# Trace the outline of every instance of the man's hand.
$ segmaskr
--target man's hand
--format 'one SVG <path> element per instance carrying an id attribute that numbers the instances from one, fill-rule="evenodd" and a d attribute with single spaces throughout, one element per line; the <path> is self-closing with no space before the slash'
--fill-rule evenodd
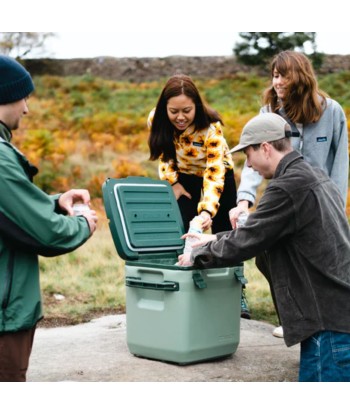
<path id="1" fill-rule="evenodd" d="M 216 241 L 217 239 L 216 235 L 210 234 L 205 234 L 189 233 L 185 233 L 181 238 L 181 239 L 185 239 L 188 237 L 190 237 L 194 239 L 197 239 L 198 241 L 193 242 L 191 246 L 194 248 L 199 247 L 205 245 L 209 242 L 212 241 Z"/>
<path id="2" fill-rule="evenodd" d="M 84 216 L 86 219 L 89 225 L 91 235 L 94 233 L 97 227 L 98 218 L 96 213 L 94 210 L 91 210 L 84 212 L 79 216 Z"/>
<path id="3" fill-rule="evenodd" d="M 186 253 L 179 255 L 178 260 L 177 266 L 184 266 L 182 267 L 189 266 L 193 266 L 193 264 L 190 259 L 190 253 Z"/>
<path id="4" fill-rule="evenodd" d="M 68 215 L 73 216 L 75 215 L 73 209 L 74 203 L 81 203 L 89 205 L 90 201 L 90 195 L 88 190 L 84 189 L 71 189 L 61 195 L 58 201 L 60 208 L 68 213 Z M 97 227 L 98 218 L 96 212 L 93 210 L 87 210 L 80 215 L 85 217 L 88 223 L 90 229 L 90 233 L 93 234 Z"/>
<path id="5" fill-rule="evenodd" d="M 236 229 L 237 225 L 237 221 L 239 216 L 241 212 L 249 213 L 249 208 L 248 210 L 249 204 L 249 202 L 245 200 L 243 200 L 238 203 L 237 207 L 234 208 L 229 211 L 229 216 L 231 224 L 233 229 Z"/>
<path id="6" fill-rule="evenodd" d="M 69 216 L 74 216 L 73 205 L 78 202 L 81 203 L 89 205 L 90 201 L 90 195 L 88 190 L 84 189 L 72 189 L 62 194 L 58 200 L 59 205 L 61 209 L 67 212 Z"/>
<path id="7" fill-rule="evenodd" d="M 203 234 L 187 233 L 182 236 L 182 239 L 187 239 L 185 238 L 190 237 L 194 239 L 197 239 L 198 241 L 192 243 L 192 248 L 199 247 L 207 244 L 208 242 L 217 240 L 217 239 L 216 235 L 208 234 Z M 193 264 L 190 259 L 191 253 L 185 253 L 178 256 L 178 261 L 177 265 L 182 266 L 192 266 Z"/>

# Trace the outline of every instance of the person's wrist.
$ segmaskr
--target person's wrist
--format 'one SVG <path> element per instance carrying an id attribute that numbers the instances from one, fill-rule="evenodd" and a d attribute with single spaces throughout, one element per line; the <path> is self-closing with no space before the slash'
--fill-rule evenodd
<path id="1" fill-rule="evenodd" d="M 207 217 L 211 219 L 211 214 L 210 212 L 206 210 L 202 210 L 200 213 L 201 216 L 203 216 Z"/>
<path id="2" fill-rule="evenodd" d="M 245 200 L 240 200 L 237 205 L 237 206 L 245 209 L 249 209 L 249 201 Z"/>

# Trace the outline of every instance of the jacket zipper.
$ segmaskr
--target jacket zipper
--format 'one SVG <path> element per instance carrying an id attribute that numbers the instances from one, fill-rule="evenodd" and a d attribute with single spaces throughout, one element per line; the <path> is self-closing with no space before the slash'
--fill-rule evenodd
<path id="1" fill-rule="evenodd" d="M 14 258 L 14 252 L 15 251 L 11 250 L 9 256 L 5 281 L 5 285 L 4 290 L 3 297 L 1 305 L 2 310 L 6 309 L 8 305 L 12 284 L 13 278 Z"/>

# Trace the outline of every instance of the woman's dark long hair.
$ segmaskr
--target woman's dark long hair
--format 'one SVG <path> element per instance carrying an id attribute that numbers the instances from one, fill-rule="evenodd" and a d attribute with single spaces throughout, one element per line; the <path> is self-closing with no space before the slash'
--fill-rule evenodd
<path id="1" fill-rule="evenodd" d="M 273 79 L 275 70 L 287 79 L 287 95 L 286 100 L 281 103 L 272 84 L 264 93 L 263 100 L 264 105 L 269 105 L 272 112 L 276 112 L 283 106 L 284 110 L 291 121 L 298 123 L 308 123 L 317 122 L 320 118 L 324 110 L 325 100 L 328 95 L 323 91 L 319 89 L 317 80 L 311 63 L 307 57 L 302 53 L 293 51 L 283 51 L 276 55 L 271 62 L 271 75 Z"/>
<path id="2" fill-rule="evenodd" d="M 167 114 L 167 104 L 169 99 L 183 94 L 190 98 L 195 103 L 195 115 L 194 122 L 195 130 L 200 130 L 209 127 L 210 123 L 219 121 L 223 124 L 221 118 L 217 112 L 206 105 L 202 99 L 197 88 L 190 77 L 182 74 L 178 74 L 171 77 L 167 82 L 162 91 L 157 103 L 151 128 L 148 142 L 150 150 L 150 160 L 156 160 L 162 157 L 162 160 L 166 162 L 170 160 L 176 161 L 176 152 L 174 142 L 174 135 L 175 129 L 173 125 L 170 121 Z"/>

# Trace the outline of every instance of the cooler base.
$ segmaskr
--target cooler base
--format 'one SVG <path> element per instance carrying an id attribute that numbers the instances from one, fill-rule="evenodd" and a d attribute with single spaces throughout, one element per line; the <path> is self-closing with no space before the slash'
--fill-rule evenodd
<path id="1" fill-rule="evenodd" d="M 132 353 L 129 348 L 130 353 L 134 355 L 135 357 L 140 358 L 156 361 L 160 361 L 166 363 L 179 365 L 177 366 L 184 366 L 192 364 L 197 364 L 201 363 L 210 362 L 221 361 L 226 359 L 231 358 L 234 353 L 234 352 L 231 353 L 226 355 L 222 355 L 215 357 L 206 358 L 198 360 L 192 360 L 183 362 L 181 361 L 175 360 L 177 361 L 167 360 L 158 358 L 154 358 L 133 353 Z"/>
<path id="2" fill-rule="evenodd" d="M 241 284 L 235 276 L 235 271 L 242 271 L 242 267 L 202 270 L 201 274 L 207 288 L 198 288 L 193 281 L 193 270 L 175 270 L 155 268 L 126 266 L 126 275 L 135 278 L 139 278 L 146 283 L 152 281 L 171 281 L 178 284 L 178 291 L 167 291 L 126 286 L 126 321 L 127 343 L 130 353 L 139 357 L 183 365 L 225 358 L 236 352 L 240 338 Z"/>

